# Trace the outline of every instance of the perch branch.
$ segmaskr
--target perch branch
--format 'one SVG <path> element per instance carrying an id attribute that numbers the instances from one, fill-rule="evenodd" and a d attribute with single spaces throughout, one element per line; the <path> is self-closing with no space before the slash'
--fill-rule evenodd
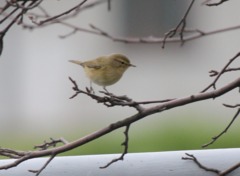
<path id="1" fill-rule="evenodd" d="M 76 92 L 69 98 L 71 99 L 82 93 L 83 94 L 87 95 L 93 99 L 97 101 L 97 103 L 102 103 L 106 106 L 108 107 L 119 106 L 125 106 L 134 107 L 137 111 L 141 112 L 144 108 L 141 105 L 147 104 L 162 103 L 174 100 L 174 99 L 157 100 L 153 101 L 134 101 L 130 98 L 125 95 L 123 96 L 118 96 L 108 92 L 102 91 L 99 92 L 103 94 L 106 95 L 102 97 L 92 93 L 86 87 L 87 91 L 80 90 L 75 80 L 73 80 L 70 76 L 69 79 L 73 84 L 74 86 L 71 88 Z"/>

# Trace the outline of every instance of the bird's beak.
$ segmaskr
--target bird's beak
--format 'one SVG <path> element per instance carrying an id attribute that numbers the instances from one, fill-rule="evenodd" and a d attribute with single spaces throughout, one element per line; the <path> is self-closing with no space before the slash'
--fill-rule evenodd
<path id="1" fill-rule="evenodd" d="M 69 62 L 74 63 L 80 65 L 81 65 L 82 62 L 81 61 L 73 60 L 69 60 Z"/>
<path id="2" fill-rule="evenodd" d="M 131 64 L 129 64 L 129 66 L 133 67 L 137 67 L 135 65 Z"/>

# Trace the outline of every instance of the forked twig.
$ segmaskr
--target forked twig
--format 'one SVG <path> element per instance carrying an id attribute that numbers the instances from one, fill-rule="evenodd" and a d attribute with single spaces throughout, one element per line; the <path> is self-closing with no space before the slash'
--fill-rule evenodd
<path id="1" fill-rule="evenodd" d="M 236 119 L 240 113 L 240 107 L 228 125 L 221 133 L 216 136 L 212 137 L 212 139 L 209 143 L 202 145 L 203 148 L 207 147 L 212 144 L 225 133 L 226 133 Z"/>
<path id="2" fill-rule="evenodd" d="M 224 73 L 225 73 L 231 63 L 235 60 L 240 56 L 240 52 L 238 52 L 234 57 L 229 60 L 229 61 L 222 69 L 219 73 L 217 73 L 217 75 L 213 82 L 201 91 L 201 92 L 205 92 L 211 88 L 212 86 L 215 90 L 216 88 L 216 83 L 222 75 Z M 216 72 L 214 73 L 215 75 L 216 73 Z"/>
<path id="3" fill-rule="evenodd" d="M 106 106 L 108 107 L 119 106 L 126 106 L 133 107 L 138 111 L 140 112 L 144 110 L 144 109 L 145 108 L 140 105 L 148 104 L 163 103 L 168 102 L 174 100 L 174 99 L 157 100 L 153 101 L 143 101 L 137 102 L 139 101 L 134 101 L 130 98 L 125 95 L 121 96 L 118 96 L 108 92 L 102 91 L 99 92 L 103 94 L 106 96 L 99 96 L 93 93 L 87 88 L 86 87 L 87 91 L 84 91 L 79 88 L 75 80 L 73 80 L 70 76 L 69 79 L 73 84 L 74 86 L 71 88 L 76 92 L 69 98 L 71 99 L 82 93 L 83 94 L 87 95 L 98 102 L 98 103 L 102 103 Z"/>
<path id="4" fill-rule="evenodd" d="M 165 46 L 166 40 L 168 38 L 172 38 L 179 30 L 180 40 L 183 45 L 184 40 L 183 39 L 183 35 L 186 25 L 186 19 L 195 1 L 196 0 L 192 0 L 183 17 L 175 28 L 172 29 L 165 34 L 163 39 L 162 48 L 166 47 Z"/>
<path id="5" fill-rule="evenodd" d="M 108 167 L 112 164 L 120 160 L 123 160 L 125 155 L 128 153 L 128 148 L 129 136 L 128 132 L 129 134 L 130 123 L 128 126 L 127 124 L 125 131 L 124 130 L 125 139 L 123 143 L 121 144 L 124 146 L 124 150 L 120 157 L 114 159 L 104 166 L 99 167 L 102 169 L 103 169 Z"/>
<path id="6" fill-rule="evenodd" d="M 198 167 L 206 171 L 215 173 L 219 176 L 227 176 L 227 175 L 235 170 L 240 167 L 240 162 L 235 164 L 227 169 L 223 171 L 221 171 L 217 169 L 213 168 L 208 168 L 210 167 L 205 166 L 199 162 L 197 158 L 193 155 L 192 154 L 184 153 L 189 157 L 182 157 L 183 160 L 190 160 L 194 162 Z"/>
<path id="7" fill-rule="evenodd" d="M 195 161 L 193 162 L 197 164 L 199 168 L 204 169 L 206 171 L 208 171 L 213 172 L 218 174 L 221 172 L 219 170 L 212 168 L 207 167 L 201 164 L 195 156 L 191 154 L 185 153 L 188 157 L 182 157 L 183 160 L 190 160 Z"/>
<path id="8" fill-rule="evenodd" d="M 29 172 L 36 173 L 36 176 L 38 176 L 47 166 L 54 158 L 56 155 L 57 154 L 53 154 L 53 156 L 52 154 L 50 158 L 48 158 L 48 159 L 42 167 L 38 170 L 28 170 Z"/>
<path id="9" fill-rule="evenodd" d="M 47 19 L 43 20 L 38 23 L 38 25 L 42 25 L 48 22 L 53 22 L 53 21 L 58 19 L 59 18 L 72 12 L 75 10 L 80 8 L 87 0 L 84 0 L 77 5 L 71 8 L 66 11 L 59 14 L 55 16 L 50 17 Z"/>
<path id="10" fill-rule="evenodd" d="M 34 148 L 34 149 L 45 150 L 51 147 L 56 147 L 58 143 L 68 144 L 67 143 L 69 142 L 67 141 L 63 138 L 56 139 L 50 138 L 50 142 L 44 141 L 44 143 L 39 145 L 35 145 Z"/>

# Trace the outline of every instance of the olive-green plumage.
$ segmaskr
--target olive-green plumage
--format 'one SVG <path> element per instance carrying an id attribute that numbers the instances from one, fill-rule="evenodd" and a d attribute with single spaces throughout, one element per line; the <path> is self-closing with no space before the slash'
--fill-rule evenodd
<path id="1" fill-rule="evenodd" d="M 130 66 L 134 67 L 136 66 L 132 65 L 127 57 L 121 54 L 114 54 L 107 56 L 103 56 L 96 58 L 96 59 L 83 62 L 75 60 L 70 60 L 70 62 L 80 65 L 83 67 L 86 74 L 89 79 L 96 84 L 104 87 L 114 84 L 118 81 L 119 81 L 123 74 Z"/>

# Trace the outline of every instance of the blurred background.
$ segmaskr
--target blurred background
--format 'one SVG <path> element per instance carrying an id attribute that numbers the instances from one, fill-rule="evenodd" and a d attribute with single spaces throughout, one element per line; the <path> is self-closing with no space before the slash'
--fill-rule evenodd
<path id="1" fill-rule="evenodd" d="M 163 50 L 161 44 L 130 44 L 115 42 L 101 36 L 80 32 L 63 39 L 59 36 L 71 33 L 72 29 L 60 24 L 55 24 L 45 27 L 41 27 L 30 31 L 16 25 L 9 31 L 5 37 L 3 53 L 0 60 L 0 147 L 29 150 L 51 137 L 56 138 L 62 137 L 70 141 L 75 140 L 107 126 L 111 123 L 124 119 L 136 113 L 135 109 L 124 107 L 118 107 L 108 108 L 81 94 L 73 99 L 68 99 L 74 94 L 69 76 L 76 80 L 80 88 L 84 89 L 90 84 L 81 67 L 67 62 L 71 59 L 86 60 L 113 53 L 121 53 L 129 57 L 132 63 L 138 67 L 129 69 L 118 83 L 107 89 L 117 95 L 127 95 L 136 101 L 159 100 L 171 98 L 178 98 L 197 93 L 210 84 L 213 79 L 209 77 L 208 71 L 212 69 L 220 70 L 239 50 L 240 40 L 235 36 L 240 36 L 239 30 L 214 35 L 187 42 L 181 47 L 179 43 L 169 44 Z M 201 149 L 202 145 L 210 141 L 212 137 L 220 133 L 227 125 L 235 114 L 235 110 L 223 107 L 222 103 L 234 104 L 239 103 L 239 94 L 236 90 L 217 99 L 194 103 L 157 114 L 149 116 L 133 124 L 130 129 L 130 135 L 129 152 L 140 152 L 182 150 L 187 149 Z M 77 26 L 90 29 L 89 24 L 94 25 L 116 37 L 160 37 L 170 29 L 176 26 L 188 7 L 190 0 L 179 1 L 173 0 L 123 0 L 119 1 L 113 0 L 111 4 L 111 11 L 107 10 L 107 3 L 103 3 L 83 11 L 67 22 Z M 197 1 L 192 8 L 187 21 L 187 28 L 209 31 L 236 25 L 239 21 L 239 8 L 240 2 L 232 0 L 217 7 L 208 7 L 201 5 L 202 1 Z M 124 139 L 123 128 L 65 154 L 85 154 L 118 153 L 123 152 L 121 144 Z M 231 148 L 240 146 L 237 129 L 240 122 L 238 118 L 228 132 L 208 148 Z M 44 1 L 41 6 L 51 14 L 55 15 L 67 10 L 80 2 L 79 0 L 57 1 Z M 231 81 L 237 75 L 229 74 L 217 83 L 219 87 Z M 97 95 L 101 87 L 93 85 Z"/>

